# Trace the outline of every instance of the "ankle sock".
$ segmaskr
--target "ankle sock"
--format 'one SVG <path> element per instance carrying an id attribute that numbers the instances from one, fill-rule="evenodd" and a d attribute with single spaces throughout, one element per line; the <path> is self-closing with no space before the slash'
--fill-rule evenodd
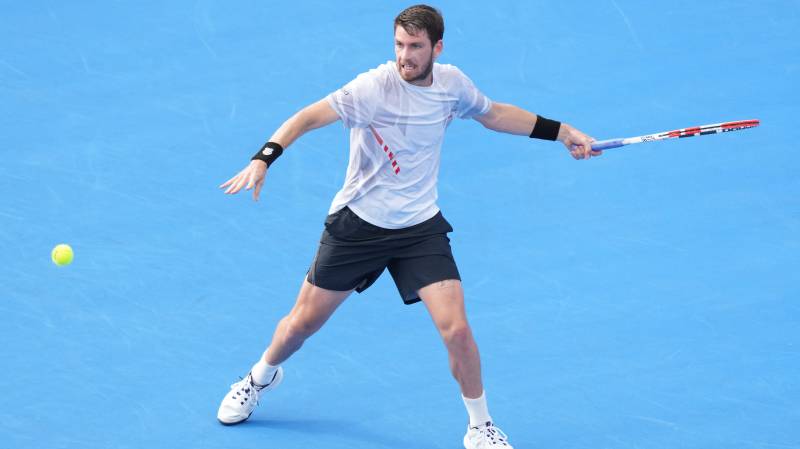
<path id="1" fill-rule="evenodd" d="M 263 356 L 251 369 L 251 375 L 254 382 L 259 385 L 262 386 L 269 384 L 272 380 L 279 366 L 274 366 L 270 365 L 265 361 Z"/>
<path id="2" fill-rule="evenodd" d="M 482 425 L 492 421 L 492 419 L 488 411 L 488 407 L 485 395 L 485 391 L 483 391 L 479 397 L 473 399 L 462 396 L 463 401 L 467 409 L 469 416 L 470 425 L 471 427 Z"/>

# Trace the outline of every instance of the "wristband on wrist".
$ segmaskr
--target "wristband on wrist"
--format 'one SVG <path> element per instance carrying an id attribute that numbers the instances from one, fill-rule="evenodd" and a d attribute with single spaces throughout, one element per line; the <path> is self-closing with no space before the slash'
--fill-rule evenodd
<path id="1" fill-rule="evenodd" d="M 530 135 L 531 138 L 535 138 L 554 141 L 557 139 L 561 124 L 560 122 L 548 119 L 540 115 L 538 115 L 533 129 Z"/>
<path id="2" fill-rule="evenodd" d="M 278 157 L 280 157 L 284 150 L 282 146 L 275 142 L 270 141 L 265 144 L 262 147 L 250 160 L 260 160 L 266 163 L 268 168 Z"/>

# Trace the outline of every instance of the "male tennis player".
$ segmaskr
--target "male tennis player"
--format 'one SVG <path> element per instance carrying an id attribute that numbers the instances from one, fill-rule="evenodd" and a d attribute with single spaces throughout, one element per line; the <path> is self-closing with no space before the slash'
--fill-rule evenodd
<path id="1" fill-rule="evenodd" d="M 586 159 L 601 154 L 590 149 L 592 139 L 571 126 L 538 116 L 512 105 L 490 102 L 456 66 L 433 63 L 443 50 L 444 23 L 441 14 L 431 6 L 417 5 L 402 11 L 394 21 L 396 59 L 360 75 L 340 89 L 297 113 L 282 125 L 242 171 L 220 186 L 229 195 L 252 187 L 254 200 L 258 199 L 268 168 L 295 140 L 308 131 L 342 120 L 350 130 L 350 158 L 344 185 L 333 200 L 315 259 L 311 264 L 292 310 L 278 324 L 269 347 L 244 379 L 234 384 L 219 406 L 218 419 L 224 424 L 236 424 L 248 419 L 262 395 L 278 386 L 284 375 L 280 365 L 325 323 L 338 306 L 354 291 L 366 290 L 387 267 L 405 304 L 423 301 L 447 347 L 452 373 L 458 383 L 470 419 L 464 441 L 465 448 L 511 448 L 504 433 L 492 422 L 482 384 L 479 353 L 466 318 L 462 286 L 447 234 L 453 230 L 436 205 L 439 162 L 444 133 L 453 118 L 473 118 L 491 130 L 562 142 L 575 159 Z"/>

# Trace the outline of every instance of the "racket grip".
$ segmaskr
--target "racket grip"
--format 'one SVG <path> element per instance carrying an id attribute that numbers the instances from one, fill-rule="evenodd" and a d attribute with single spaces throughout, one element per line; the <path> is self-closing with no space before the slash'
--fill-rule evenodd
<path id="1" fill-rule="evenodd" d="M 620 147 L 624 146 L 623 139 L 608 139 L 610 140 L 596 141 L 592 143 L 592 150 L 598 151 L 607 149 Z"/>

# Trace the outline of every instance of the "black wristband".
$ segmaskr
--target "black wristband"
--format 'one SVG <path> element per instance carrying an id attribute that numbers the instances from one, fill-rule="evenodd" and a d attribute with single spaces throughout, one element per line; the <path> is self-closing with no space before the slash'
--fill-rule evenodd
<path id="1" fill-rule="evenodd" d="M 281 156 L 284 150 L 280 144 L 270 141 L 265 144 L 262 147 L 250 160 L 259 160 L 264 161 L 267 165 L 268 168 L 277 158 Z"/>
<path id="2" fill-rule="evenodd" d="M 535 138 L 554 141 L 557 139 L 561 124 L 560 122 L 548 119 L 540 115 L 538 115 L 533 129 L 530 135 L 531 138 Z"/>

